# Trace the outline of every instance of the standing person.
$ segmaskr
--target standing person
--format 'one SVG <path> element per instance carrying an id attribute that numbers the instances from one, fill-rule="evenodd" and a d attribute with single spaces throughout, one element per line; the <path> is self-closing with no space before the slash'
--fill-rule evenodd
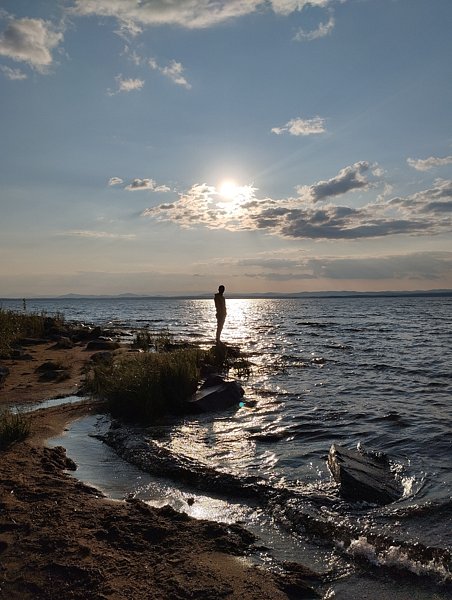
<path id="1" fill-rule="evenodd" d="M 218 289 L 218 293 L 215 294 L 214 297 L 216 312 L 217 325 L 216 336 L 216 343 L 219 344 L 220 340 L 221 333 L 223 328 L 226 316 L 226 305 L 224 295 L 225 287 L 221 284 Z"/>

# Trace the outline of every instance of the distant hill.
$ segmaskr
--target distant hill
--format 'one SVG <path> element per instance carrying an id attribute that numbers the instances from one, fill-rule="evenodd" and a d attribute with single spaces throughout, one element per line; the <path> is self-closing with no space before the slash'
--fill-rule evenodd
<path id="1" fill-rule="evenodd" d="M 431 290 L 401 291 L 359 292 L 357 291 L 328 291 L 288 293 L 284 294 L 276 292 L 256 293 L 243 294 L 237 293 L 227 293 L 227 298 L 232 299 L 271 299 L 284 298 L 289 299 L 294 298 L 342 298 L 365 297 L 433 297 L 438 296 L 447 297 L 452 296 L 452 289 L 433 289 Z M 158 298 L 162 299 L 166 298 L 179 299 L 211 299 L 213 296 L 213 292 L 201 292 L 197 294 L 163 294 L 147 295 L 131 293 L 123 293 L 116 295 L 96 295 L 78 294 L 72 293 L 53 297 L 47 296 L 34 297 L 34 299 L 74 299 L 121 299 Z M 33 299 L 29 297 L 26 299 Z"/>

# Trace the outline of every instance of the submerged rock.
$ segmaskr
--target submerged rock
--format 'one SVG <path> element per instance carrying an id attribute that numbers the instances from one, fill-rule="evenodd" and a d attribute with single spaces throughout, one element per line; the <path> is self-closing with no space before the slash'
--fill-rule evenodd
<path id="1" fill-rule="evenodd" d="M 358 501 L 364 501 L 375 504 L 387 504 L 400 498 L 403 493 L 402 485 L 396 480 L 387 460 L 381 458 L 345 448 L 341 446 L 333 444 L 330 449 L 328 457 L 328 465 L 335 480 L 340 486 L 340 495 L 347 500 Z"/>

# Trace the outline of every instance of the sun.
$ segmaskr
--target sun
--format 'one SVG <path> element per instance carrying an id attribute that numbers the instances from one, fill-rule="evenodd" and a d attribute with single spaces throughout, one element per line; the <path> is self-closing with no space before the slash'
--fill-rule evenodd
<path id="1" fill-rule="evenodd" d="M 220 183 L 218 190 L 219 194 L 223 197 L 227 199 L 234 199 L 240 191 L 240 187 L 232 180 L 225 180 Z"/>

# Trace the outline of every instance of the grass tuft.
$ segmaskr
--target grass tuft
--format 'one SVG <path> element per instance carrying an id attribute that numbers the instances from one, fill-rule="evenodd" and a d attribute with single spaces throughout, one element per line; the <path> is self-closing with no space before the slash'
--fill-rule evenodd
<path id="1" fill-rule="evenodd" d="M 1 412 L 0 415 L 0 451 L 11 445 L 14 442 L 23 440 L 29 435 L 31 428 L 31 421 L 29 416 L 19 413 L 14 413 L 8 410 Z"/>

